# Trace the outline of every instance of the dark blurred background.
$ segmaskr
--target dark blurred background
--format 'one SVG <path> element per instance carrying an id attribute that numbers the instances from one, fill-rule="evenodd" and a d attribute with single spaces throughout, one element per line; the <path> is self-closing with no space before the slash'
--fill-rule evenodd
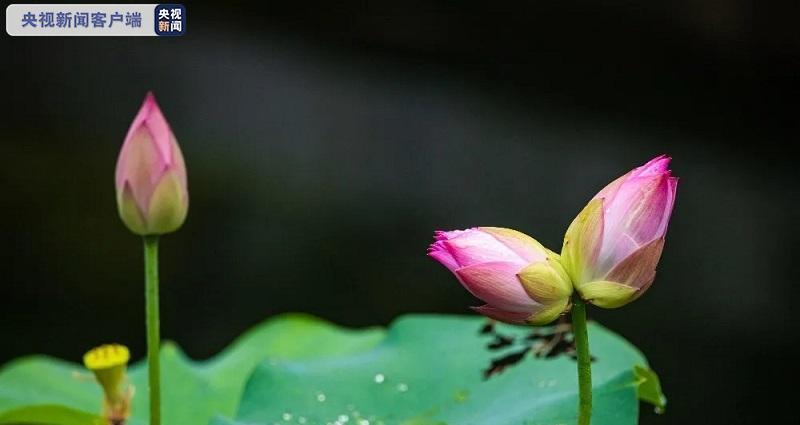
<path id="1" fill-rule="evenodd" d="M 144 352 L 141 244 L 117 219 L 112 176 L 119 147 L 146 91 L 153 89 L 180 142 L 188 165 L 192 208 L 184 228 L 162 241 L 162 333 L 197 359 L 211 356 L 248 328 L 271 315 L 304 310 L 350 327 L 384 324 L 409 312 L 464 313 L 476 303 L 446 271 L 424 255 L 434 230 L 493 224 L 520 229 L 558 250 L 565 229 L 579 209 L 605 183 L 657 154 L 669 153 L 682 183 L 657 281 L 642 299 L 620 310 L 590 312 L 593 317 L 638 345 L 659 373 L 671 404 L 663 417 L 644 407 L 642 424 L 739 424 L 789 421 L 797 416 L 782 386 L 796 379 L 798 340 L 796 252 L 799 206 L 794 153 L 798 135 L 799 8 L 746 1 L 681 0 L 666 2 L 529 2 L 522 4 L 358 1 L 270 6 L 230 2 L 215 6 L 188 3 L 188 35 L 181 38 L 2 38 L 1 202 L 0 364 L 22 354 L 45 353 L 77 361 L 86 348 L 105 341 L 125 342 L 139 358 Z"/>

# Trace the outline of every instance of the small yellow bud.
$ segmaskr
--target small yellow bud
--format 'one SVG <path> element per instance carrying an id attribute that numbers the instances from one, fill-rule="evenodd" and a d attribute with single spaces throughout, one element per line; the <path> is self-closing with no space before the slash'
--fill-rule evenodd
<path id="1" fill-rule="evenodd" d="M 112 423 L 128 418 L 130 399 L 132 395 L 131 389 L 127 384 L 126 367 L 130 357 L 129 349 L 123 345 L 115 344 L 105 344 L 88 351 L 84 356 L 83 360 L 85 367 L 92 371 L 97 381 L 103 387 L 105 415 Z"/>

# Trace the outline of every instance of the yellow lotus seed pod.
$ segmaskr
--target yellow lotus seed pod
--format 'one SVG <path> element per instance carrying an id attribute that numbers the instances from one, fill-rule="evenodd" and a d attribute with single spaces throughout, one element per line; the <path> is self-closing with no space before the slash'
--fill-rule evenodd
<path id="1" fill-rule="evenodd" d="M 84 356 L 83 360 L 85 367 L 92 371 L 96 379 L 103 389 L 105 398 L 104 403 L 106 416 L 112 422 L 126 419 L 128 415 L 131 392 L 127 384 L 126 367 L 130 357 L 129 348 L 119 344 L 105 344 L 88 351 Z"/>

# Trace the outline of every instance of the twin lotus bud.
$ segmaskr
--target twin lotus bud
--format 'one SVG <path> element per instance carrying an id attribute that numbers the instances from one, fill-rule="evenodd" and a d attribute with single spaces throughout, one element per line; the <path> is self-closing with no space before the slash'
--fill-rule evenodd
<path id="1" fill-rule="evenodd" d="M 188 197 L 186 169 L 181 151 L 167 121 L 160 110 L 152 93 L 148 93 L 128 132 L 118 158 L 115 177 L 118 210 L 122 220 L 131 231 L 140 235 L 155 235 L 167 233 L 177 230 L 184 222 L 188 209 Z"/>
<path id="2" fill-rule="evenodd" d="M 92 371 L 97 381 L 103 389 L 104 399 L 104 414 L 110 423 L 122 423 L 129 416 L 132 393 L 132 388 L 127 384 L 126 367 L 131 355 L 127 347 L 117 344 L 107 344 L 95 348 L 86 353 L 83 358 L 85 367 Z"/>
<path id="3" fill-rule="evenodd" d="M 575 219 L 566 233 L 561 255 L 555 254 L 527 235 L 510 229 L 483 227 L 459 231 L 437 232 L 434 243 L 429 247 L 429 255 L 453 272 L 466 289 L 487 304 L 473 308 L 478 312 L 492 318 L 509 323 L 546 324 L 568 310 L 573 287 L 585 301 L 604 308 L 616 308 L 636 299 L 651 285 L 663 247 L 665 235 L 675 200 L 677 181 L 667 169 L 671 158 L 660 156 L 618 178 L 600 191 Z"/>

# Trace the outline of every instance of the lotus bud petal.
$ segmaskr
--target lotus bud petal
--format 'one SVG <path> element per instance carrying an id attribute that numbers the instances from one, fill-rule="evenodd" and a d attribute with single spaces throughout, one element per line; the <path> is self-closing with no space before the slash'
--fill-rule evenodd
<path id="1" fill-rule="evenodd" d="M 182 154 L 177 142 L 152 93 L 148 93 L 128 132 L 118 157 L 115 182 L 116 186 L 118 211 L 123 222 L 132 232 L 142 235 L 155 235 L 167 233 L 177 230 L 184 222 L 188 209 L 188 196 L 186 170 Z"/>
<path id="2" fill-rule="evenodd" d="M 546 248 L 529 236 L 511 229 L 490 227 L 480 227 L 471 229 L 436 233 L 434 242 L 429 249 L 429 255 L 449 269 L 469 292 L 487 304 L 473 308 L 479 313 L 504 322 L 535 325 L 549 323 L 569 308 L 572 288 L 568 275 L 561 265 L 559 256 Z"/>
<path id="3" fill-rule="evenodd" d="M 674 204 L 678 181 L 668 169 L 670 158 L 662 155 L 620 177 L 601 190 L 586 206 L 571 224 L 565 236 L 562 252 L 562 263 L 582 298 L 598 306 L 609 308 L 619 307 L 639 297 L 652 284 L 663 247 L 665 235 Z"/>

